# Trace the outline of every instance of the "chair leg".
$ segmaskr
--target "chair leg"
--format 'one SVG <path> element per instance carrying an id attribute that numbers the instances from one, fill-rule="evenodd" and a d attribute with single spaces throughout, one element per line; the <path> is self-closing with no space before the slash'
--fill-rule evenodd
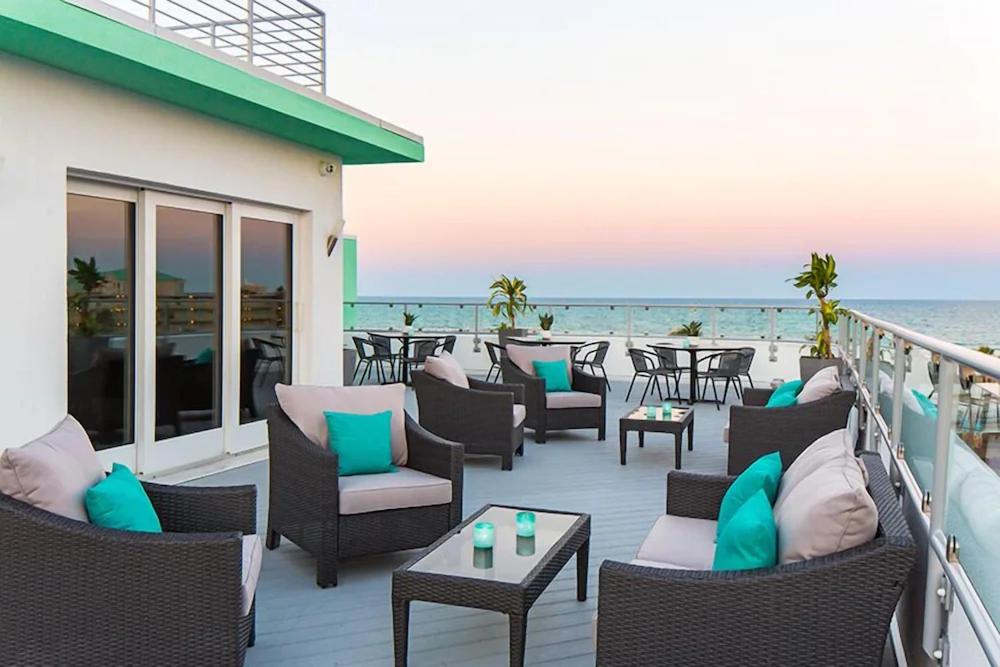
<path id="1" fill-rule="evenodd" d="M 501 470 L 506 471 L 511 471 L 513 468 L 513 456 L 510 454 L 505 454 L 501 456 Z"/>
<path id="2" fill-rule="evenodd" d="M 599 366 L 600 370 L 605 382 L 608 392 L 612 391 L 611 388 L 610 382 L 603 364 Z"/>
<path id="3" fill-rule="evenodd" d="M 534 432 L 534 439 L 536 443 L 546 443 L 546 432 L 544 428 L 536 428 Z"/>
<path id="4" fill-rule="evenodd" d="M 317 562 L 317 585 L 322 588 L 327 588 L 336 587 L 338 583 L 338 564 L 336 558 L 324 558 L 322 555 Z"/>
<path id="5" fill-rule="evenodd" d="M 654 384 L 659 398 L 662 403 L 663 400 L 663 396 L 660 383 L 659 382 L 659 376 L 655 374 L 654 379 L 655 377 Z"/>
<path id="6" fill-rule="evenodd" d="M 749 383 L 751 388 L 754 388 L 754 386 L 752 378 L 748 372 L 747 374 L 748 381 Z"/>
<path id="7" fill-rule="evenodd" d="M 650 390 L 653 381 L 655 376 L 650 375 L 643 392 L 642 396 L 640 400 L 640 405 L 644 404 L 647 394 Z"/>
<path id="8" fill-rule="evenodd" d="M 273 550 L 279 548 L 281 541 L 281 535 L 276 531 L 270 528 L 267 529 L 265 544 L 268 550 Z"/>
<path id="9" fill-rule="evenodd" d="M 626 402 L 629 400 L 635 381 L 638 376 L 638 373 L 635 373 L 630 384 L 627 394 L 626 398 Z"/>
<path id="10" fill-rule="evenodd" d="M 728 394 L 728 390 L 732 381 L 731 378 L 726 377 L 726 381 L 722 401 L 724 404 L 727 400 Z"/>
<path id="11" fill-rule="evenodd" d="M 716 382 L 714 376 L 711 383 L 713 388 L 713 393 L 715 401 L 717 411 L 721 410 L 719 399 L 717 392 L 717 387 Z"/>

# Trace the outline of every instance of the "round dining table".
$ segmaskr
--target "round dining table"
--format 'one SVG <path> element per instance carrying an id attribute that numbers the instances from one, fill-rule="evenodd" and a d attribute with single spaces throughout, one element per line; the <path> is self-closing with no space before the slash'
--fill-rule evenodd
<path id="1" fill-rule="evenodd" d="M 690 376 L 689 389 L 689 403 L 693 405 L 698 401 L 698 363 L 707 356 L 724 352 L 737 351 L 742 348 L 727 346 L 704 345 L 692 346 L 685 346 L 669 343 L 655 343 L 647 346 L 655 351 L 660 350 L 669 350 L 687 353 L 689 358 L 689 372 Z M 701 352 L 706 354 L 699 359 Z"/>

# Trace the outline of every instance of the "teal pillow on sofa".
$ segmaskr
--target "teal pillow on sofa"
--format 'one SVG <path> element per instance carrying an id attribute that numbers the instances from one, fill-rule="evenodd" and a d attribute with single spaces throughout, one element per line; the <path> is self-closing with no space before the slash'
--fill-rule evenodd
<path id="1" fill-rule="evenodd" d="M 127 466 L 115 463 L 109 475 L 86 491 L 85 504 L 90 521 L 94 524 L 103 527 L 130 531 L 160 533 L 162 529 L 159 519 L 147 494 L 139 481 Z"/>
<path id="2" fill-rule="evenodd" d="M 771 504 L 764 490 L 760 489 L 749 498 L 736 512 L 718 537 L 712 569 L 716 571 L 743 570 L 772 567 L 777 564 L 777 538 L 776 527 Z"/>
<path id="3" fill-rule="evenodd" d="M 750 498 L 759 490 L 763 490 L 769 503 L 773 504 L 776 497 L 782 472 L 782 464 L 780 454 L 776 451 L 761 457 L 756 460 L 734 480 L 725 494 L 721 503 L 718 517 L 717 536 L 721 536 L 727 524 L 746 502 Z"/>
<path id="4" fill-rule="evenodd" d="M 796 404 L 798 394 L 801 390 L 804 383 L 800 380 L 793 380 L 784 383 L 775 389 L 771 395 L 765 406 L 766 408 L 788 407 Z"/>
<path id="5" fill-rule="evenodd" d="M 545 361 L 533 360 L 532 365 L 536 376 L 545 380 L 545 392 L 568 392 L 572 390 L 567 362 L 563 360 Z"/>
<path id="6" fill-rule="evenodd" d="M 388 410 L 373 414 L 358 414 L 324 411 L 329 435 L 329 446 L 338 456 L 338 474 L 342 476 L 393 472 L 397 470 L 392 461 L 391 438 L 391 424 L 392 412 Z"/>

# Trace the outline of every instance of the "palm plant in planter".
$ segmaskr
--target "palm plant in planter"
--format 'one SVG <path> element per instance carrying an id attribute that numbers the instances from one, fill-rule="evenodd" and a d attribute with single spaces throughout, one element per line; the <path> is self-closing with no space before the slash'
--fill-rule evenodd
<path id="1" fill-rule="evenodd" d="M 517 328 L 517 317 L 525 314 L 534 308 L 528 304 L 526 292 L 527 287 L 523 280 L 502 275 L 490 285 L 490 295 L 486 304 L 493 316 L 504 318 L 499 327 L 500 345 L 505 345 L 507 337 L 524 335 L 524 330 Z"/>
<path id="2" fill-rule="evenodd" d="M 688 336 L 687 342 L 690 347 L 698 347 L 700 344 L 700 338 L 703 326 L 702 321 L 691 321 L 673 329 L 669 335 L 674 336 Z"/>
<path id="3" fill-rule="evenodd" d="M 835 358 L 833 352 L 831 327 L 837 324 L 841 310 L 839 300 L 831 299 L 829 294 L 837 285 L 838 277 L 835 258 L 829 254 L 822 256 L 813 251 L 810 261 L 799 274 L 788 279 L 796 288 L 805 289 L 807 299 L 816 299 L 818 305 L 810 311 L 818 314 L 818 323 L 814 341 L 810 348 L 810 355 L 800 357 L 800 377 L 805 382 L 821 369 L 833 365 L 838 366 L 843 371 L 841 360 Z"/>
<path id="4" fill-rule="evenodd" d="M 551 339 L 551 328 L 554 322 L 554 315 L 551 313 L 539 313 L 539 323 L 541 330 L 541 337 L 546 340 Z"/>
<path id="5" fill-rule="evenodd" d="M 404 311 L 403 316 L 404 323 L 403 330 L 406 333 L 410 332 L 411 329 L 418 317 L 417 315 L 408 311 Z"/>

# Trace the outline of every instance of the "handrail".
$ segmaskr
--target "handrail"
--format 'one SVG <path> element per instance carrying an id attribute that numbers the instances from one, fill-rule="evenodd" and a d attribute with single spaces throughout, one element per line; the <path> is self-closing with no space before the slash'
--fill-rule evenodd
<path id="1" fill-rule="evenodd" d="M 546 302 L 531 303 L 535 310 L 544 307 L 575 308 L 643 308 L 709 309 L 734 309 L 757 310 L 764 312 L 772 309 L 780 312 L 785 310 L 798 311 L 813 311 L 813 307 L 796 305 L 712 303 L 661 303 L 639 302 Z M 419 299 L 404 299 L 379 301 L 363 300 L 345 302 L 344 306 L 406 306 L 479 307 L 486 307 L 485 301 L 481 302 L 470 301 L 456 302 L 431 302 Z"/>

